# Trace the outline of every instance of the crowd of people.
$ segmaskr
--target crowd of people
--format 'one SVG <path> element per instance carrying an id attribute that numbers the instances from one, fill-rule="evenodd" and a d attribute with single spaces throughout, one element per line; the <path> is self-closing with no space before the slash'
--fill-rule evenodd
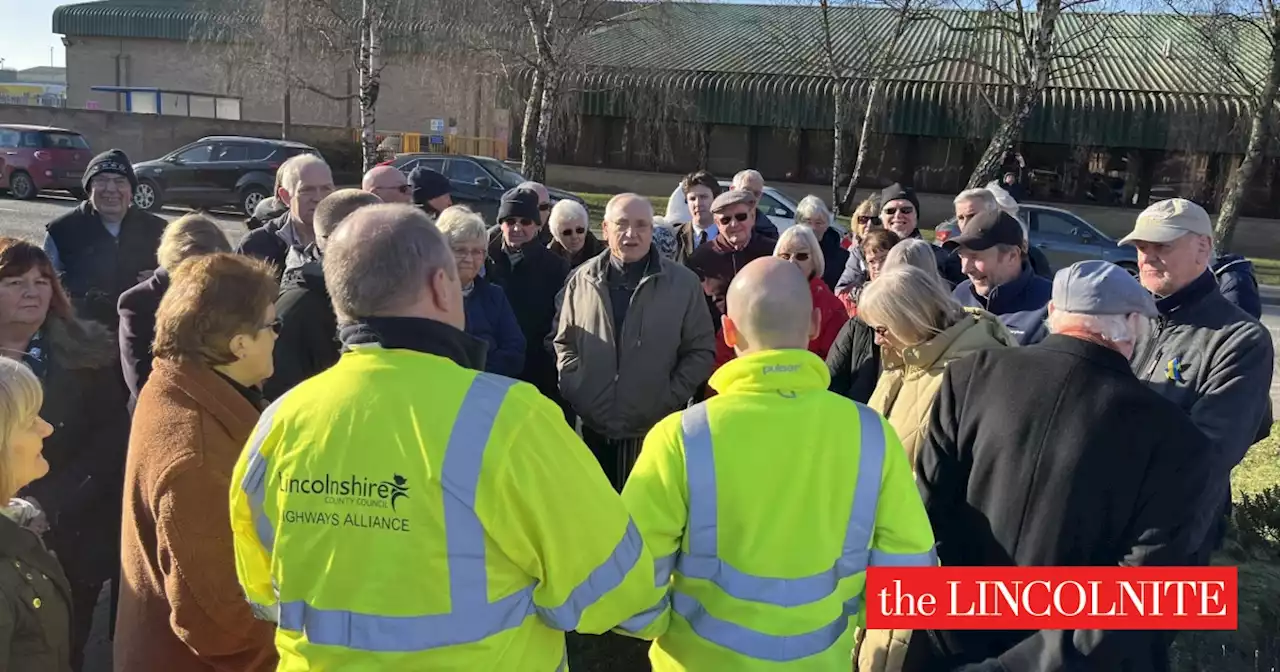
<path id="1" fill-rule="evenodd" d="M 0 669 L 79 671 L 98 596 L 109 582 L 115 670 L 430 669 L 567 670 L 566 632 L 621 633 L 649 641 L 653 670 L 952 670 L 1167 669 L 1168 633 L 934 631 L 925 635 L 865 628 L 865 571 L 872 566 L 1203 565 L 1224 536 L 1231 470 L 1270 428 L 1273 342 L 1256 318 L 1239 264 L 1215 254 L 1209 214 L 1189 200 L 1164 200 L 1143 211 L 1121 244 L 1137 247 L 1139 277 L 1101 260 L 1053 271 L 1032 245 L 1014 199 L 997 185 L 961 192 L 953 203 L 960 234 L 937 246 L 922 239 L 917 194 L 897 183 L 859 205 L 845 233 L 820 197 L 802 199 L 794 226 L 780 230 L 758 206 L 766 183 L 754 169 L 737 174 L 727 190 L 706 170 L 684 177 L 664 218 L 636 193 L 610 199 L 596 237 L 588 210 L 531 182 L 504 194 L 494 222 L 451 202 L 448 178 L 428 169 L 373 168 L 358 189 L 338 189 L 320 156 L 290 158 L 236 246 L 212 218 L 192 213 L 170 223 L 130 206 L 137 182 L 127 156 L 116 149 L 94 158 L 83 176 L 87 201 L 50 224 L 44 246 L 0 237 L 0 481 L 9 496 L 0 527 Z"/>

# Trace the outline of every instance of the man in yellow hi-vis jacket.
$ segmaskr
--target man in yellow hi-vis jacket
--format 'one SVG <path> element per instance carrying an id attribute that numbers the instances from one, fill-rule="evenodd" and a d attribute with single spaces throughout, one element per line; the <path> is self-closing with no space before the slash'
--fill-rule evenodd
<path id="1" fill-rule="evenodd" d="M 281 671 L 525 670 L 544 672 L 566 669 L 564 631 L 603 632 L 652 603 L 653 561 L 622 503 L 591 454 L 564 421 L 560 409 L 527 384 L 481 372 L 486 344 L 463 333 L 463 296 L 450 247 L 423 214 L 407 206 L 381 205 L 357 210 L 331 235 L 324 260 L 326 282 L 341 322 L 344 353 L 337 365 L 287 392 L 264 413 L 234 472 L 231 501 L 238 578 L 256 612 L 276 621 Z"/>
<path id="2" fill-rule="evenodd" d="M 773 257 L 750 262 L 733 281 L 728 293 L 724 335 L 740 356 L 716 372 L 709 383 L 720 394 L 679 414 L 667 417 L 650 432 L 622 496 L 656 560 L 655 605 L 623 623 L 620 630 L 655 641 L 649 653 L 654 670 L 829 670 L 849 668 L 855 622 L 864 623 L 865 569 L 874 565 L 929 566 L 935 564 L 933 535 L 903 450 L 891 427 L 872 410 L 828 391 L 829 375 L 824 362 L 805 349 L 818 324 L 805 278 L 796 267 Z"/>

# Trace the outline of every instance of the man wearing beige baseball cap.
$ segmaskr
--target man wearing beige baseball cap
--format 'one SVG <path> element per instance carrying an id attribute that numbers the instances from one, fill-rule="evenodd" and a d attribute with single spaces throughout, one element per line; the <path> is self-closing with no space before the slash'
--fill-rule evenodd
<path id="1" fill-rule="evenodd" d="M 1158 314 L 1147 333 L 1138 343 L 1131 362 L 1136 375 L 1163 396 L 1180 406 L 1208 439 L 1214 462 L 1203 527 L 1205 535 L 1204 557 L 1221 543 L 1230 502 L 1229 473 L 1242 459 L 1250 445 L 1269 431 L 1271 416 L 1270 387 L 1274 363 L 1274 349 L 1268 330 L 1222 296 L 1209 265 L 1213 253 L 1212 224 L 1207 213 L 1199 205 L 1184 199 L 1169 199 L 1150 206 L 1138 216 L 1134 231 L 1119 242 L 1137 247 L 1141 284 L 1155 296 Z"/>

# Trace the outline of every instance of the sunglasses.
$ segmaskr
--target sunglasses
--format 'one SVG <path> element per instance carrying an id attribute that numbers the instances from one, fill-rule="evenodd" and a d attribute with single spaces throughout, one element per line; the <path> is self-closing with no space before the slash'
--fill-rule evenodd
<path id="1" fill-rule="evenodd" d="M 277 336 L 281 333 L 283 322 L 282 318 L 278 317 L 273 320 L 261 326 L 259 329 L 269 329 Z"/>
<path id="2" fill-rule="evenodd" d="M 717 216 L 717 221 L 723 225 L 729 225 L 734 221 L 741 222 L 745 222 L 751 214 L 745 212 L 741 212 L 731 216 L 727 215 Z"/>
<path id="3" fill-rule="evenodd" d="M 889 329 L 884 326 L 872 326 L 874 333 L 882 338 L 886 337 L 889 333 Z"/>
<path id="4" fill-rule="evenodd" d="M 789 261 L 793 259 L 799 261 L 808 261 L 810 258 L 810 254 L 806 252 L 792 253 L 785 252 L 777 254 L 778 257 L 784 260 Z"/>
<path id="5" fill-rule="evenodd" d="M 860 224 L 865 225 L 875 225 L 879 224 L 880 220 L 878 216 L 872 215 L 867 216 L 859 216 L 857 219 Z"/>
<path id="6" fill-rule="evenodd" d="M 515 226 L 521 226 L 528 227 L 538 225 L 533 221 L 528 219 L 518 218 L 508 218 L 501 221 L 502 225 Z"/>
<path id="7" fill-rule="evenodd" d="M 567 229 L 562 231 L 562 235 L 566 236 L 573 235 L 583 235 L 586 230 L 584 227 L 579 227 L 575 229 Z"/>
<path id="8" fill-rule="evenodd" d="M 551 210 L 553 206 L 549 203 L 540 203 L 538 207 L 539 211 L 545 212 Z"/>
<path id="9" fill-rule="evenodd" d="M 405 184 L 406 185 L 392 186 L 384 186 L 376 187 L 374 191 L 383 190 L 393 190 L 397 191 L 402 194 L 407 193 L 412 189 L 411 185 Z"/>
<path id="10" fill-rule="evenodd" d="M 915 212 L 914 206 L 904 206 L 900 208 L 887 208 L 882 211 L 885 214 L 891 216 L 900 212 L 903 214 L 911 214 Z"/>

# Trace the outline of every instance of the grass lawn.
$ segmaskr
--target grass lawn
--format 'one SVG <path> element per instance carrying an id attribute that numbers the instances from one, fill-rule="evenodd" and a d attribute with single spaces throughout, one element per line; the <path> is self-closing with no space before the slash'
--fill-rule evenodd
<path id="1" fill-rule="evenodd" d="M 1241 493 L 1257 494 L 1268 488 L 1280 487 L 1280 422 L 1272 427 L 1270 436 L 1252 447 L 1232 474 L 1233 495 L 1238 499 Z"/>
<path id="2" fill-rule="evenodd" d="M 1260 285 L 1280 285 L 1280 260 L 1275 259 L 1255 258 L 1250 258 L 1254 265 L 1255 274 Z"/>

